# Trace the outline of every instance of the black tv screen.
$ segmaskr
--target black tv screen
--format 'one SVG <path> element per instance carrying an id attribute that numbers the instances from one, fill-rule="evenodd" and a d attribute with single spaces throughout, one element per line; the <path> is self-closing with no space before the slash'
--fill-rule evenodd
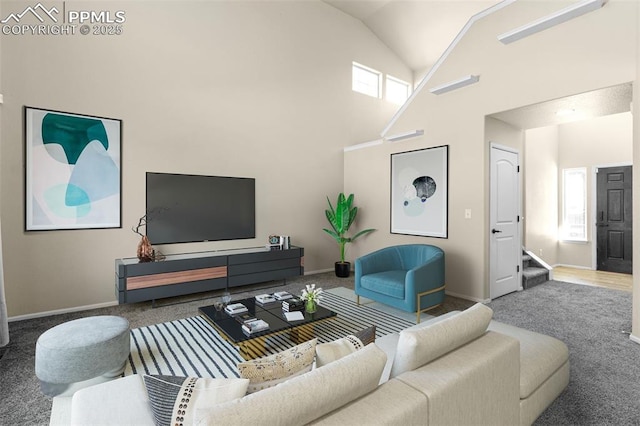
<path id="1" fill-rule="evenodd" d="M 146 234 L 152 244 L 166 244 L 255 238 L 255 178 L 245 178 L 177 174 L 146 172 L 146 213 L 147 217 Z"/>

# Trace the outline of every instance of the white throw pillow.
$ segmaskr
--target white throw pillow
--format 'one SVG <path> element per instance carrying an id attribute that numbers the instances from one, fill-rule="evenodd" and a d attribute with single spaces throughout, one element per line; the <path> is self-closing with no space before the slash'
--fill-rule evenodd
<path id="1" fill-rule="evenodd" d="M 448 318 L 425 327 L 404 330 L 400 332 L 397 348 L 391 369 L 390 377 L 394 378 L 404 372 L 414 370 L 484 334 L 491 320 L 493 312 L 490 308 L 479 303 L 472 307 Z"/>
<path id="2" fill-rule="evenodd" d="M 223 379 L 167 376 L 156 376 L 144 375 L 143 379 L 149 398 L 156 425 L 192 424 L 194 419 L 193 415 L 197 409 L 202 409 L 213 407 L 218 404 L 240 398 L 245 395 L 249 383 L 249 379 Z"/>
<path id="3" fill-rule="evenodd" d="M 363 343 L 355 335 L 348 335 L 348 336 L 326 343 L 317 345 L 316 350 L 316 367 L 321 367 L 352 353 L 364 347 Z"/>

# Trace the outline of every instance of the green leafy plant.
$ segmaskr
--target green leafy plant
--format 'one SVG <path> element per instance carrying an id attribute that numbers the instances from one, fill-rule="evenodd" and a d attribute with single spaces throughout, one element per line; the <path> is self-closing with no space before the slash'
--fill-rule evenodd
<path id="1" fill-rule="evenodd" d="M 346 244 L 354 241 L 359 237 L 374 231 L 376 229 L 367 229 L 357 232 L 354 236 L 350 237 L 345 235 L 354 221 L 358 212 L 358 208 L 353 206 L 354 195 L 352 193 L 346 198 L 343 192 L 338 195 L 335 207 L 335 209 L 328 197 L 327 198 L 329 209 L 325 210 L 326 217 L 332 229 L 322 229 L 337 241 L 340 249 L 340 262 L 345 263 L 345 250 Z"/>

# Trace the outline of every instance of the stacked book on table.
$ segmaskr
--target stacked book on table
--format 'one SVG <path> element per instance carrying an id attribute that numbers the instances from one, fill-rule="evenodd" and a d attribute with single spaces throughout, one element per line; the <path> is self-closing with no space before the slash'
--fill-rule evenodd
<path id="1" fill-rule="evenodd" d="M 282 310 L 285 312 L 300 311 L 304 310 L 304 303 L 301 299 L 296 297 L 296 298 L 292 297 L 287 300 L 282 301 Z"/>
<path id="2" fill-rule="evenodd" d="M 245 334 L 252 334 L 264 331 L 269 329 L 269 324 L 265 321 L 261 319 L 255 319 L 252 321 L 246 322 L 242 325 L 242 329 Z"/>
<path id="3" fill-rule="evenodd" d="M 255 297 L 255 302 L 260 306 L 262 306 L 273 303 L 277 301 L 273 295 L 269 294 L 261 294 L 256 296 Z"/>
<path id="4" fill-rule="evenodd" d="M 287 300 L 293 298 L 293 295 L 285 291 L 279 291 L 281 292 L 276 292 L 272 294 L 262 294 L 255 296 L 255 300 L 258 305 L 262 306 L 273 303 L 278 301 L 282 301 Z"/>
<path id="5" fill-rule="evenodd" d="M 281 292 L 275 292 L 273 295 L 273 296 L 276 300 L 281 301 L 287 300 L 293 298 L 293 295 L 288 292 L 284 291 L 279 291 Z"/>
<path id="6" fill-rule="evenodd" d="M 232 303 L 234 304 L 230 304 L 225 307 L 225 312 L 233 316 L 248 312 L 248 310 L 246 306 L 245 306 L 241 303 Z"/>
<path id="7" fill-rule="evenodd" d="M 258 318 L 248 312 L 247 312 L 240 314 L 233 317 L 241 324 L 243 324 L 254 321 Z"/>

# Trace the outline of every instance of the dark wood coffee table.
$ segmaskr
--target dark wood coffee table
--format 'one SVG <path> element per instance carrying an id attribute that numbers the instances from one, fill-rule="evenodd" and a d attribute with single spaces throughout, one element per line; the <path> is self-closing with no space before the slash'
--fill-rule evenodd
<path id="1" fill-rule="evenodd" d="M 241 355 L 247 360 L 262 357 L 265 353 L 265 339 L 270 336 L 288 331 L 290 339 L 296 343 L 301 343 L 315 337 L 313 324 L 317 322 L 336 317 L 337 313 L 318 305 L 315 313 L 302 312 L 305 319 L 297 321 L 287 321 L 282 308 L 282 302 L 278 301 L 267 305 L 261 306 L 255 302 L 255 297 L 233 301 L 230 303 L 241 303 L 246 306 L 250 314 L 268 323 L 270 329 L 249 335 L 243 332 L 241 323 L 223 310 L 217 311 L 214 305 L 198 308 L 202 315 L 219 331 L 223 338 L 235 345 L 239 346 Z"/>

